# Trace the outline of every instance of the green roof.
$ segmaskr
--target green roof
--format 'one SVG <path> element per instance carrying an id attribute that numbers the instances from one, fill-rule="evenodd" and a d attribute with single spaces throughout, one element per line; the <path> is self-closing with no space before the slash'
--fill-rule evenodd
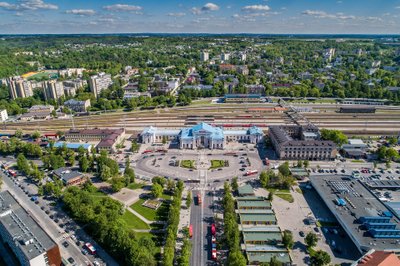
<path id="1" fill-rule="evenodd" d="M 282 240 L 282 236 L 280 232 L 243 232 L 243 235 L 244 241 L 276 241 L 281 242 Z"/>
<path id="2" fill-rule="evenodd" d="M 240 221 L 243 222 L 276 222 L 276 219 L 275 214 L 266 214 L 258 213 L 248 214 L 244 214 L 240 213 Z"/>
<path id="3" fill-rule="evenodd" d="M 280 229 L 278 225 L 259 226 L 243 226 L 243 224 L 240 228 L 241 231 L 246 232 L 280 232 Z"/>
<path id="4" fill-rule="evenodd" d="M 258 201 L 262 201 L 267 200 L 263 197 L 255 196 L 244 196 L 242 197 L 237 197 L 236 200 L 239 201 L 245 201 L 249 200 Z"/>
<path id="5" fill-rule="evenodd" d="M 274 214 L 273 210 L 271 209 L 241 209 L 237 211 L 239 212 L 237 213 L 242 214 L 268 214 L 266 215 Z"/>
<path id="6" fill-rule="evenodd" d="M 289 254 L 287 252 L 285 253 L 266 253 L 250 252 L 246 252 L 248 260 L 250 264 L 257 262 L 270 262 L 271 258 L 275 256 L 277 259 L 279 261 L 283 263 L 290 263 L 291 261 Z"/>
<path id="7" fill-rule="evenodd" d="M 254 195 L 254 192 L 253 187 L 248 184 L 238 188 L 238 194 L 241 195 Z"/>
<path id="8" fill-rule="evenodd" d="M 238 200 L 237 203 L 237 205 L 239 209 L 244 208 L 253 208 L 251 207 L 259 208 L 263 208 L 267 209 L 271 208 L 271 204 L 269 201 L 263 200 Z"/>

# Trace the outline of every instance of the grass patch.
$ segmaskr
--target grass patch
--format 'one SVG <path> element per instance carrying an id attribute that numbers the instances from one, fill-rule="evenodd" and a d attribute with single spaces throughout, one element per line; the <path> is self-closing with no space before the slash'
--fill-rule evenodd
<path id="1" fill-rule="evenodd" d="M 290 194 L 276 193 L 278 194 L 274 194 L 274 195 L 283 199 L 284 200 L 288 201 L 289 203 L 293 203 L 294 201 L 294 199 L 292 195 Z"/>
<path id="2" fill-rule="evenodd" d="M 340 225 L 336 222 L 331 222 L 321 221 L 317 221 L 316 224 L 319 227 L 333 227 L 338 226 Z"/>
<path id="3" fill-rule="evenodd" d="M 288 189 L 281 189 L 271 188 L 266 189 L 270 192 L 277 193 L 290 193 L 290 190 Z"/>
<path id="4" fill-rule="evenodd" d="M 160 207 L 156 210 L 151 209 L 142 205 L 145 200 L 144 199 L 140 199 L 129 207 L 131 207 L 131 208 L 140 214 L 148 220 L 153 221 L 166 221 L 168 216 L 169 206 L 170 205 L 169 201 L 163 201 L 163 202 Z"/>
<path id="5" fill-rule="evenodd" d="M 129 211 L 125 211 L 125 212 L 122 217 L 126 224 L 128 229 L 150 229 L 150 226 Z"/>
<path id="6" fill-rule="evenodd" d="M 362 163 L 365 161 L 361 160 L 351 160 L 351 162 L 356 163 Z"/>
<path id="7" fill-rule="evenodd" d="M 93 198 L 94 201 L 99 201 L 104 198 L 108 196 L 103 192 L 99 190 L 95 190 L 97 191 L 91 192 L 89 193 L 91 198 Z"/>
<path id="8" fill-rule="evenodd" d="M 208 169 L 215 169 L 219 168 L 227 166 L 226 165 L 226 161 L 224 160 L 211 160 L 211 167 Z"/>
<path id="9" fill-rule="evenodd" d="M 301 194 L 303 194 L 303 192 L 300 188 L 296 188 L 295 191 Z"/>
<path id="10" fill-rule="evenodd" d="M 145 184 L 141 183 L 132 183 L 126 188 L 132 189 L 132 190 L 144 188 L 142 187 L 145 186 Z"/>
<path id="11" fill-rule="evenodd" d="M 211 100 L 195 100 L 193 101 L 192 101 L 190 105 L 199 105 L 210 104 L 211 102 Z"/>
<path id="12" fill-rule="evenodd" d="M 195 166 L 195 161 L 193 160 L 181 160 L 180 163 L 180 167 L 185 168 L 192 169 L 196 169 Z"/>

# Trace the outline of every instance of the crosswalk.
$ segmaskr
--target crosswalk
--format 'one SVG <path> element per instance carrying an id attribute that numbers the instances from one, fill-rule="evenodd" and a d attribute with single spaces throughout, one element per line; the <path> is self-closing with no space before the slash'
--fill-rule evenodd
<path id="1" fill-rule="evenodd" d="M 55 241 L 60 242 L 70 237 L 71 235 L 71 233 L 64 233 L 55 239 L 57 240 Z"/>

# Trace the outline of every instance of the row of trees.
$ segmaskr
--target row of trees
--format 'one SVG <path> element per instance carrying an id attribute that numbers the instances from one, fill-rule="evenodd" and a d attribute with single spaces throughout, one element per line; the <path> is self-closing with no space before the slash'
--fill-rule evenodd
<path id="1" fill-rule="evenodd" d="M 93 197 L 90 191 L 97 190 L 90 184 L 81 189 L 74 187 L 70 187 L 65 191 L 62 199 L 64 204 L 65 208 L 75 220 L 86 225 L 85 230 L 112 256 L 122 265 L 142 266 L 141 265 L 155 266 L 156 262 L 154 256 L 156 252 L 154 242 L 148 237 L 137 238 L 133 232 L 127 229 L 125 222 L 121 219 L 124 209 L 121 203 L 108 197 L 104 197 L 99 200 Z"/>
<path id="2" fill-rule="evenodd" d="M 287 162 L 286 162 L 279 167 L 279 173 L 277 174 L 272 170 L 270 169 L 266 171 L 261 172 L 261 173 L 259 177 L 262 187 L 267 188 L 265 189 L 271 188 L 286 189 L 290 189 L 292 185 L 293 185 L 295 181 L 293 177 L 291 176 L 290 171 L 288 168 Z"/>
<path id="3" fill-rule="evenodd" d="M 228 265 L 243 266 L 247 265 L 247 261 L 240 250 L 240 234 L 235 211 L 234 203 L 234 199 L 231 192 L 231 188 L 228 182 L 224 182 L 224 195 L 223 199 L 224 219 L 224 236 L 226 245 L 229 251 L 228 260 Z"/>
<path id="4" fill-rule="evenodd" d="M 378 157 L 379 159 L 389 161 L 395 161 L 400 158 L 399 152 L 396 149 L 392 148 L 388 148 L 385 146 L 380 146 L 377 151 Z"/>
<path id="5" fill-rule="evenodd" d="M 4 142 L 0 142 L 0 154 L 3 155 L 14 155 L 21 154 L 21 153 L 28 157 L 33 158 L 38 158 L 42 156 L 43 154 L 42 148 L 37 144 L 33 143 L 26 142 L 14 137 L 9 140 L 10 141 Z"/>
<path id="6" fill-rule="evenodd" d="M 165 242 L 164 250 L 163 265 L 168 266 L 173 266 L 174 264 L 175 248 L 175 244 L 178 230 L 178 226 L 180 218 L 181 200 L 184 186 L 181 180 L 176 183 L 176 184 L 172 201 L 170 207 L 169 211 L 167 225 L 168 223 L 167 230 L 167 234 Z"/>
<path id="7" fill-rule="evenodd" d="M 343 146 L 342 145 L 347 143 L 348 142 L 348 138 L 347 137 L 344 133 L 339 130 L 332 130 L 326 129 L 322 129 L 320 130 L 321 136 L 321 138 L 325 140 L 330 140 L 332 141 L 339 146 Z"/>

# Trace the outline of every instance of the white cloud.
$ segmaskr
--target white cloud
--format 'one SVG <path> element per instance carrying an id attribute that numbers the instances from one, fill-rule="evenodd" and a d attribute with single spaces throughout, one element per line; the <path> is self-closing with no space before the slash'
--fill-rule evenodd
<path id="1" fill-rule="evenodd" d="M 219 10 L 219 6 L 213 3 L 207 3 L 200 9 L 203 11 L 215 11 Z"/>
<path id="2" fill-rule="evenodd" d="M 13 4 L 6 2 L 0 2 L 0 8 L 11 11 L 16 11 L 35 10 L 57 10 L 58 6 L 53 4 L 47 3 L 46 3 L 42 0 L 20 0 L 17 4 Z"/>
<path id="3" fill-rule="evenodd" d="M 396 6 L 398 7 L 395 7 L 395 9 L 400 9 L 400 6 Z"/>
<path id="4" fill-rule="evenodd" d="M 95 14 L 96 12 L 94 10 L 90 9 L 71 9 L 73 10 L 68 10 L 64 13 L 70 14 L 82 16 L 91 16 Z"/>
<path id="5" fill-rule="evenodd" d="M 182 12 L 177 12 L 179 13 L 169 13 L 166 15 L 173 17 L 182 17 L 186 15 L 186 14 Z"/>
<path id="6" fill-rule="evenodd" d="M 217 5 L 213 3 L 207 3 L 202 7 L 192 7 L 190 11 L 191 11 L 192 14 L 197 15 L 198 15 L 204 12 L 216 11 L 220 9 L 221 8 Z"/>
<path id="7" fill-rule="evenodd" d="M 352 15 L 346 15 L 342 13 L 331 14 L 324 11 L 318 10 L 306 10 L 301 13 L 304 15 L 311 16 L 317 18 L 321 18 L 336 19 L 345 20 L 352 19 L 356 19 L 356 17 Z"/>
<path id="8" fill-rule="evenodd" d="M 265 12 L 270 10 L 270 7 L 267 5 L 250 5 L 248 6 L 244 6 L 242 9 L 242 11 L 251 12 Z"/>
<path id="9" fill-rule="evenodd" d="M 135 11 L 139 11 L 143 9 L 141 6 L 132 5 L 122 4 L 113 4 L 115 5 L 104 6 L 103 9 L 110 11 L 128 12 Z"/>

